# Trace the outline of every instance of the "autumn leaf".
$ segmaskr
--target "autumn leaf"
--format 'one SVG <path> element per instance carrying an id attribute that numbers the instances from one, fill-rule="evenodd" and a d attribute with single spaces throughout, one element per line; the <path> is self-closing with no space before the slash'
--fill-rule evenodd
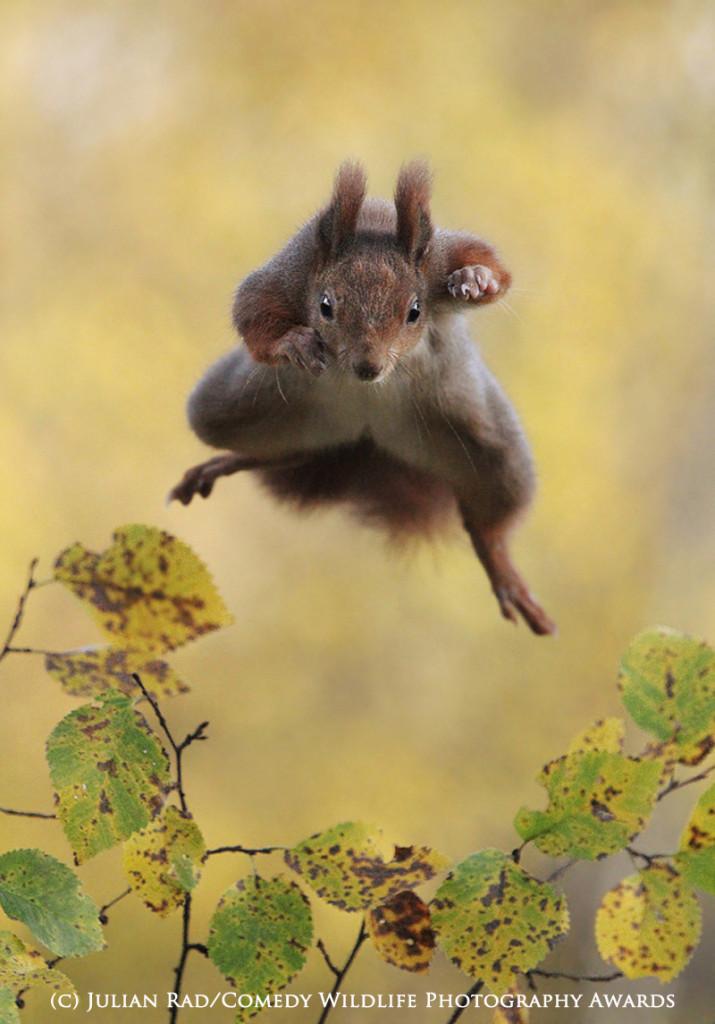
<path id="1" fill-rule="evenodd" d="M 496 849 L 486 849 L 471 856 L 456 866 L 439 888 L 431 904 L 433 925 L 438 945 L 459 968 L 472 977 L 480 979 L 498 995 L 510 990 L 516 973 L 526 972 L 538 965 L 569 928 L 569 916 L 565 899 L 549 885 L 533 879 L 507 855 Z"/>
<path id="2" fill-rule="evenodd" d="M 406 889 L 411 889 L 427 881 L 446 868 L 449 862 L 441 855 L 425 847 L 395 847 L 393 859 L 385 861 L 378 847 L 380 832 L 372 826 L 359 822 L 347 822 L 312 836 L 285 853 L 285 861 L 292 869 L 301 874 L 318 895 L 341 909 L 349 911 L 364 910 L 388 901 Z"/>
<path id="3" fill-rule="evenodd" d="M 387 902 L 369 911 L 366 917 L 366 927 L 374 947 L 382 959 L 394 966 L 415 973 L 425 972 L 429 968 L 435 945 L 435 938 L 431 923 L 430 909 L 414 891 L 407 890 L 398 894 Z"/>
<path id="4" fill-rule="evenodd" d="M 113 846 L 147 825 L 161 810 L 170 779 L 168 757 L 143 717 L 124 694 L 112 694 L 92 704 L 86 704 L 68 714 L 54 729 L 47 742 L 47 756 L 52 782 L 57 795 L 59 817 L 78 864 Z"/>
<path id="5" fill-rule="evenodd" d="M 681 837 L 679 852 L 676 858 L 678 867 L 687 881 L 694 886 L 715 896 L 715 784 L 702 794 L 695 807 Z"/>
<path id="6" fill-rule="evenodd" d="M 0 904 L 8 917 L 24 923 L 39 941 L 54 953 L 63 957 L 81 956 L 103 948 L 104 942 L 97 909 L 92 900 L 84 893 L 80 881 L 71 869 L 53 857 L 35 849 L 13 850 L 0 856 Z"/>
<path id="7" fill-rule="evenodd" d="M 595 749 L 568 754 L 546 765 L 538 780 L 546 788 L 549 798 L 547 811 L 533 811 L 523 808 L 516 815 L 515 826 L 524 841 L 533 840 L 542 852 L 555 857 L 565 855 L 591 860 L 623 849 L 632 837 L 641 831 L 653 808 L 662 771 L 661 765 L 655 761 L 644 761 L 608 751 Z"/>
<path id="8" fill-rule="evenodd" d="M 623 748 L 625 729 L 625 724 L 622 719 L 612 717 L 598 720 L 574 738 L 567 750 L 567 754 L 581 753 L 593 750 L 606 751 L 613 753 L 620 753 Z"/>
<path id="9" fill-rule="evenodd" d="M 699 764 L 715 746 L 715 651 L 704 642 L 672 630 L 660 628 L 643 631 L 635 637 L 622 659 L 619 680 L 623 702 L 635 722 L 662 743 L 673 741 L 677 745 L 680 763 Z"/>
<path id="10" fill-rule="evenodd" d="M 4 987 L 0 987 L 0 1024 L 20 1024 L 20 1018 L 15 996 L 9 988 Z"/>
<path id="11" fill-rule="evenodd" d="M 174 806 L 169 806 L 145 828 L 133 834 L 124 844 L 123 867 L 131 888 L 141 898 L 148 908 L 161 916 L 166 916 L 183 905 L 186 893 L 195 887 L 200 877 L 200 865 L 206 847 L 200 831 L 192 819 Z"/>
<path id="12" fill-rule="evenodd" d="M 222 974 L 242 993 L 265 997 L 281 990 L 303 969 L 312 940 L 313 928 L 309 903 L 297 884 L 278 877 L 271 879 L 252 876 L 242 880 L 224 894 L 211 920 L 208 944 L 209 957 Z M 239 1010 L 237 1020 L 242 1021 L 255 1014 L 257 1009 Z"/>
<path id="13" fill-rule="evenodd" d="M 0 931 L 0 992 L 7 989 L 13 996 L 13 1000 L 22 991 L 28 988 L 44 986 L 56 991 L 74 991 L 72 983 L 63 973 L 49 966 L 41 952 L 26 943 L 9 931 Z"/>
<path id="14" fill-rule="evenodd" d="M 232 620 L 205 566 L 186 544 L 162 530 L 141 525 L 131 525 L 115 530 L 112 545 L 100 554 L 89 551 L 78 543 L 62 552 L 55 563 L 55 578 L 66 586 L 87 605 L 100 628 L 116 645 L 160 651 L 172 650 L 208 632 L 229 624 Z"/>
<path id="15" fill-rule="evenodd" d="M 664 982 L 670 981 L 681 972 L 689 960 L 699 939 L 701 926 L 701 912 L 693 890 L 672 865 L 656 863 L 629 877 L 605 895 L 596 916 L 596 939 L 601 956 L 612 963 L 631 979 L 655 977 Z"/>
<path id="16" fill-rule="evenodd" d="M 71 696 L 94 697 L 112 690 L 135 696 L 140 693 L 132 674 L 138 674 L 147 690 L 158 698 L 171 697 L 190 689 L 177 675 L 167 662 L 144 650 L 118 647 L 108 645 L 65 652 L 50 653 L 45 656 L 45 668 L 61 685 L 64 691 Z"/>

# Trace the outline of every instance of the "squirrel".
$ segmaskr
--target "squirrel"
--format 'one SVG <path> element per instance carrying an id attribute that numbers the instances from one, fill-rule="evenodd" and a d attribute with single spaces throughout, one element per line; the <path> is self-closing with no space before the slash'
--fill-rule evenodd
<path id="1" fill-rule="evenodd" d="M 429 534 L 457 511 L 489 579 L 503 616 L 515 623 L 520 615 L 536 635 L 553 634 L 555 627 L 513 566 L 508 551 L 509 534 L 533 497 L 535 477 L 531 454 L 515 411 L 469 337 L 464 311 L 498 300 L 508 290 L 511 278 L 492 245 L 471 234 L 434 228 L 430 213 L 431 173 L 424 161 L 413 161 L 400 170 L 393 202 L 366 197 L 366 175 L 360 163 L 346 162 L 338 170 L 330 203 L 310 219 L 278 254 L 242 281 L 235 294 L 233 322 L 244 343 L 209 367 L 188 398 L 188 421 L 205 444 L 229 451 L 188 470 L 168 497 L 187 505 L 195 494 L 208 498 L 217 479 L 244 469 L 256 471 L 274 495 L 303 508 L 342 501 L 395 535 Z"/>

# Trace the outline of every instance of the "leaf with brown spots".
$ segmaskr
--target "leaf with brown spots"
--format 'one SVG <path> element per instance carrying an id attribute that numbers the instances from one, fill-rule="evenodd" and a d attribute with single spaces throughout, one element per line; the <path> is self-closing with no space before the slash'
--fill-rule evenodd
<path id="1" fill-rule="evenodd" d="M 242 993 L 266 997 L 281 990 L 303 969 L 312 940 L 313 928 L 310 905 L 298 885 L 279 876 L 271 879 L 252 876 L 242 880 L 224 894 L 211 920 L 208 944 L 209 957 L 222 974 Z M 242 1021 L 254 1015 L 258 1010 L 239 1010 L 236 1020 Z"/>
<path id="2" fill-rule="evenodd" d="M 680 850 L 676 858 L 677 864 L 683 875 L 690 884 L 715 896 L 715 784 L 702 794 L 695 807 L 681 837 Z"/>
<path id="3" fill-rule="evenodd" d="M 439 888 L 432 902 L 432 923 L 438 945 L 459 968 L 472 977 L 480 979 L 497 994 L 504 994 L 513 987 L 515 976 L 537 966 L 569 928 L 569 916 L 565 898 L 548 885 L 532 878 L 506 854 L 496 849 L 487 849 L 472 855 L 456 866 Z"/>
<path id="4" fill-rule="evenodd" d="M 123 862 L 124 871 L 131 887 L 149 909 L 163 917 L 184 905 L 186 892 L 191 891 L 199 881 L 202 858 L 206 848 L 201 832 L 192 819 L 172 805 L 145 828 L 131 836 L 124 845 Z"/>
<path id="5" fill-rule="evenodd" d="M 168 663 L 146 651 L 110 646 L 89 647 L 72 651 L 46 654 L 44 667 L 61 685 L 64 691 L 71 696 L 93 697 L 114 689 L 131 696 L 139 696 L 139 690 L 131 675 L 138 674 L 147 690 L 158 698 L 172 697 L 180 693 L 188 692 L 189 688 L 177 675 Z"/>
<path id="6" fill-rule="evenodd" d="M 576 736 L 569 746 L 567 754 L 579 753 L 594 750 L 601 750 L 619 754 L 623 749 L 625 730 L 625 722 L 621 719 L 612 717 L 598 720 Z"/>
<path id="7" fill-rule="evenodd" d="M 7 990 L 13 995 L 13 1001 L 19 993 L 29 988 L 41 986 L 57 991 L 73 992 L 74 988 L 69 978 L 61 972 L 49 966 L 41 952 L 32 946 L 28 945 L 10 931 L 0 931 L 0 992 Z M 2 1006 L 0 1002 L 0 1022 L 2 1019 Z"/>
<path id="8" fill-rule="evenodd" d="M 58 814 L 78 864 L 117 844 L 148 824 L 161 810 L 170 782 L 168 757 L 142 715 L 133 707 L 130 699 L 121 694 L 111 694 L 91 704 L 84 705 L 67 715 L 54 729 L 47 742 L 47 757 L 58 805 Z"/>
<path id="9" fill-rule="evenodd" d="M 426 972 L 430 965 L 435 945 L 434 933 L 431 926 L 430 908 L 412 890 L 406 890 L 380 906 L 369 911 L 366 918 L 366 926 L 374 947 L 380 956 L 388 963 L 401 969 L 416 973 Z"/>
<path id="10" fill-rule="evenodd" d="M 564 855 L 591 860 L 623 849 L 634 835 L 641 831 L 653 808 L 663 768 L 657 761 L 630 758 L 607 750 L 591 749 L 569 754 L 546 765 L 538 780 L 546 789 L 549 797 L 549 805 L 546 811 L 532 811 L 523 807 L 516 816 L 515 827 L 524 841 L 533 841 L 542 852 L 555 857 Z"/>
<path id="11" fill-rule="evenodd" d="M 624 704 L 636 723 L 662 743 L 673 741 L 677 745 L 679 762 L 687 764 L 699 764 L 715 746 L 715 651 L 705 643 L 687 635 L 663 628 L 643 631 L 632 641 L 621 662 L 619 683 Z"/>
<path id="12" fill-rule="evenodd" d="M 692 888 L 672 865 L 658 863 L 628 877 L 605 895 L 596 916 L 596 939 L 601 956 L 612 963 L 631 979 L 655 977 L 666 983 L 676 977 L 686 966 L 699 940 L 701 927 L 701 911 Z"/>
<path id="13" fill-rule="evenodd" d="M 117 645 L 161 651 L 172 650 L 211 631 L 230 624 L 232 619 L 205 566 L 186 544 L 162 530 L 141 525 L 129 525 L 114 532 L 112 545 L 100 554 L 90 552 L 78 543 L 65 550 L 55 562 L 55 578 L 65 585 L 88 606 L 100 628 Z"/>
<path id="14" fill-rule="evenodd" d="M 20 1018 L 15 996 L 9 988 L 5 987 L 0 987 L 0 1024 L 20 1024 Z"/>
<path id="15" fill-rule="evenodd" d="M 97 907 L 84 891 L 78 878 L 70 868 L 55 858 L 36 849 L 12 850 L 0 856 L 0 905 L 10 919 L 22 922 L 42 944 L 59 956 L 66 957 L 82 956 L 103 948 L 104 943 Z"/>
<path id="16" fill-rule="evenodd" d="M 364 910 L 386 902 L 404 890 L 413 888 L 429 880 L 448 866 L 448 861 L 441 855 L 425 847 L 395 847 L 393 859 L 385 860 L 379 848 L 380 832 L 372 826 L 359 822 L 347 822 L 312 836 L 285 853 L 285 860 L 290 867 L 303 876 L 320 897 L 341 909 L 349 911 Z"/>

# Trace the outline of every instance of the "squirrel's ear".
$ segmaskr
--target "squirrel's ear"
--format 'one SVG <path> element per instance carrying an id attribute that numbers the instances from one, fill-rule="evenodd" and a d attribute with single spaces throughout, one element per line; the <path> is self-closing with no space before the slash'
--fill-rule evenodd
<path id="1" fill-rule="evenodd" d="M 336 256 L 349 242 L 355 233 L 358 218 L 366 193 L 366 175 L 362 166 L 355 162 L 345 162 L 341 166 L 336 177 L 332 197 L 330 203 L 321 216 L 318 223 L 318 235 L 323 254 L 326 258 Z"/>
<path id="2" fill-rule="evenodd" d="M 397 215 L 397 239 L 409 260 L 418 262 L 425 256 L 433 231 L 430 214 L 431 174 L 428 165 L 422 161 L 414 161 L 402 167 L 398 179 L 394 196 Z"/>

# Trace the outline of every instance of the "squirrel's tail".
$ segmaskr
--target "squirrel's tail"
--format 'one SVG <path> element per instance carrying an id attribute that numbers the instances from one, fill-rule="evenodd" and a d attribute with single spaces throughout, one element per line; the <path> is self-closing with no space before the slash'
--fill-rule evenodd
<path id="1" fill-rule="evenodd" d="M 393 539 L 399 540 L 418 535 L 430 535 L 444 527 L 455 510 L 454 497 L 449 487 L 431 475 L 407 465 L 378 448 L 369 439 L 326 449 L 306 457 L 305 462 L 296 467 L 264 470 L 260 472 L 262 480 L 276 497 L 300 508 L 308 509 L 325 504 L 345 503 L 352 507 L 363 521 L 386 529 Z"/>

